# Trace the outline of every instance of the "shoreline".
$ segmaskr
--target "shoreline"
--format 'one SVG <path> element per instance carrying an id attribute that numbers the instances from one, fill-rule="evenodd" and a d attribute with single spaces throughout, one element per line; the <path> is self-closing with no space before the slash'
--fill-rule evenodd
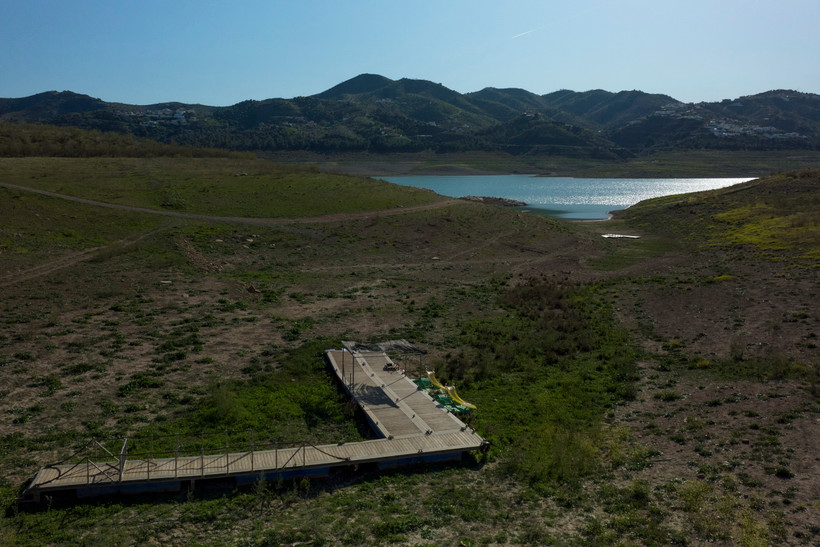
<path id="1" fill-rule="evenodd" d="M 324 153 L 301 151 L 282 151 L 259 153 L 257 158 L 269 161 L 310 166 L 326 171 L 354 176 L 390 177 L 421 175 L 442 176 L 519 174 L 549 177 L 607 178 L 757 178 L 777 172 L 820 166 L 820 152 L 806 151 L 798 153 L 771 152 L 682 150 L 656 153 L 621 161 L 596 160 L 558 156 L 534 156 L 520 157 L 497 151 L 477 151 L 458 153 L 415 152 L 378 154 L 366 152 Z"/>

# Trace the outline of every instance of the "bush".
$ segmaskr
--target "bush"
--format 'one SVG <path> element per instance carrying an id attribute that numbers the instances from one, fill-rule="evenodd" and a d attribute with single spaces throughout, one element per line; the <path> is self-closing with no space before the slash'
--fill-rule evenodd
<path id="1" fill-rule="evenodd" d="M 118 395 L 122 397 L 141 389 L 145 389 L 158 388 L 164 385 L 163 381 L 146 372 L 133 374 L 129 382 L 119 387 L 118 391 Z"/>
<path id="2" fill-rule="evenodd" d="M 448 357 L 439 374 L 445 381 L 459 382 L 470 390 L 469 399 L 481 409 L 475 418 L 479 429 L 485 432 L 502 452 L 509 447 L 508 470 L 535 483 L 573 480 L 596 472 L 601 466 L 599 425 L 606 408 L 635 396 L 636 370 L 634 352 L 624 332 L 615 327 L 610 308 L 598 298 L 596 287 L 579 288 L 534 281 L 511 289 L 501 295 L 498 301 L 507 313 L 470 322 L 463 327 L 462 338 L 466 348 Z M 486 407 L 481 401 L 493 401 Z"/>

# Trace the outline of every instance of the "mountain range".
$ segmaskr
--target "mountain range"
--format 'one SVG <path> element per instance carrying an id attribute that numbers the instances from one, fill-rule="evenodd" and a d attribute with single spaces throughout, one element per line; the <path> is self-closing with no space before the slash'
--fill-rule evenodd
<path id="1" fill-rule="evenodd" d="M 316 95 L 286 99 L 249 100 L 225 107 L 173 102 L 149 105 L 116 104 L 68 91 L 51 91 L 23 98 L 0 99 L 0 121 L 50 124 L 123 133 L 177 144 L 251 151 L 308 150 L 323 152 L 411 152 L 429 150 L 443 152 L 487 150 L 521 154 L 546 154 L 599 159 L 620 158 L 666 150 L 689 149 L 820 150 L 820 95 L 786 90 L 776 90 L 719 102 L 684 103 L 666 95 L 632 91 L 613 92 L 598 90 L 579 92 L 566 90 L 540 95 L 521 89 L 488 88 L 464 95 L 434 82 L 415 79 L 392 80 L 379 75 L 362 74 Z"/>

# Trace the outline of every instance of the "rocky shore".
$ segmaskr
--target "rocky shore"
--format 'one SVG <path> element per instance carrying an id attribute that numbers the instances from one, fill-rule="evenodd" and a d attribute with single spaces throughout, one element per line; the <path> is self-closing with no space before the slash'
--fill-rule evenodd
<path id="1" fill-rule="evenodd" d="M 475 201 L 491 205 L 510 207 L 524 206 L 528 205 L 524 202 L 505 198 L 480 196 L 474 196 L 464 196 L 459 199 L 471 201 Z"/>

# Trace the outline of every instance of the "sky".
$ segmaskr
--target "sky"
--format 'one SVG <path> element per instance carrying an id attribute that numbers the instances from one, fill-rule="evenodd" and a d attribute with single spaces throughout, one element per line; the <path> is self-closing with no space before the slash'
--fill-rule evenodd
<path id="1" fill-rule="evenodd" d="M 720 101 L 780 88 L 820 94 L 820 0 L 323 0 L 0 0 L 0 98 L 23 97 L 50 90 L 79 92 L 107 101 L 142 105 L 173 101 L 224 106 L 250 99 L 287 98 L 317 94 L 364 72 L 394 79 L 407 78 L 429 80 L 465 94 L 488 87 L 521 88 L 541 95 L 559 90 L 635 90 L 666 94 L 685 102 Z"/>

